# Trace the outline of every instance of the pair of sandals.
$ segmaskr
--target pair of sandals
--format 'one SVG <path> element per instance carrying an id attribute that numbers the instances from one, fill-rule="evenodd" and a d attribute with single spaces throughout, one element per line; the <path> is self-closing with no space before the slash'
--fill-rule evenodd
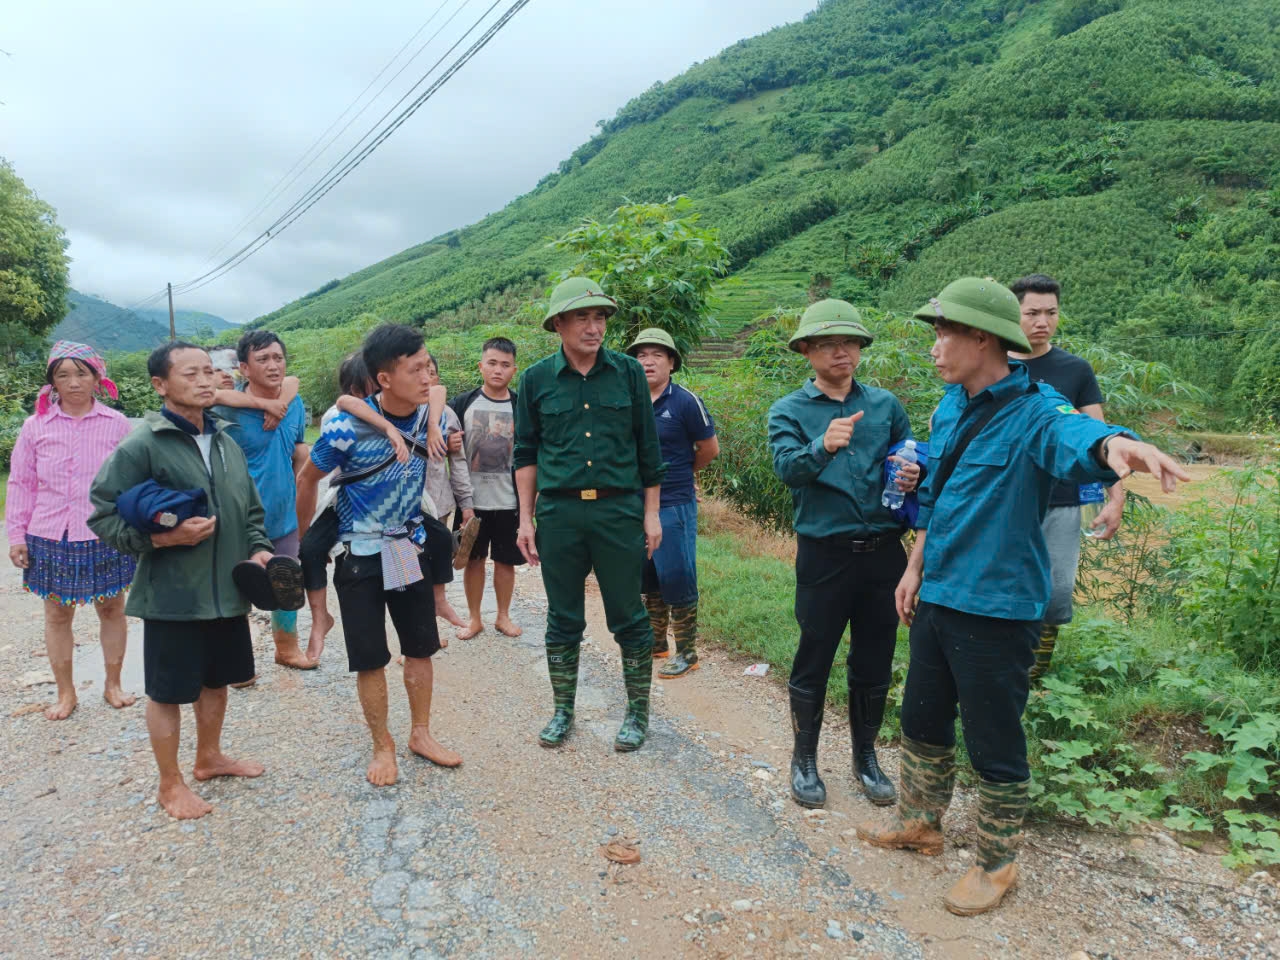
<path id="1" fill-rule="evenodd" d="M 256 608 L 267 611 L 296 611 L 304 605 L 305 599 L 301 564 L 292 557 L 276 555 L 264 566 L 252 560 L 242 561 L 233 568 L 232 575 L 236 586 Z"/>

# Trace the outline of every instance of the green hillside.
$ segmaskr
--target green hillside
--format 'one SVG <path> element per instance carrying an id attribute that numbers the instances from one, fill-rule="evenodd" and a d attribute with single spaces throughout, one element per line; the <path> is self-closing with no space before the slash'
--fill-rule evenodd
<path id="1" fill-rule="evenodd" d="M 132 351 L 149 349 L 168 339 L 168 309 L 129 311 L 98 297 L 70 290 L 67 297 L 68 313 L 52 332 L 52 339 L 65 339 L 86 343 L 101 351 Z M 213 338 L 223 331 L 237 326 L 218 316 L 197 311 L 175 311 L 175 327 L 178 335 L 206 339 Z"/>
<path id="2" fill-rule="evenodd" d="M 801 305 L 814 273 L 832 279 L 832 293 L 891 310 L 911 309 L 958 274 L 983 273 L 1006 279 L 1034 270 L 1053 273 L 1065 283 L 1064 309 L 1077 331 L 1111 338 L 1130 352 L 1185 363 L 1183 373 L 1205 375 L 1241 416 L 1267 413 L 1247 406 L 1280 359 L 1280 6 L 1269 0 L 1206 4 L 1197 0 L 826 0 L 803 21 L 745 41 L 636 97 L 534 189 L 489 217 L 355 273 L 255 321 L 284 330 L 349 324 L 362 315 L 424 324 L 432 334 L 511 317 L 487 314 L 480 304 L 530 292 L 559 262 L 545 244 L 584 216 L 605 216 L 626 197 L 642 202 L 687 193 L 733 252 L 733 274 L 722 287 L 721 334 L 731 333 L 777 305 Z M 1206 371 L 1204 344 L 1216 363 Z"/>

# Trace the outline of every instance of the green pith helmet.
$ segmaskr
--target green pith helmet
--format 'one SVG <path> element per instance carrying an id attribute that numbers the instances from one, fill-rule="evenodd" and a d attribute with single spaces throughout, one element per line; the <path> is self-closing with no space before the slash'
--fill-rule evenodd
<path id="1" fill-rule="evenodd" d="M 663 347 L 670 353 L 673 361 L 673 372 L 679 371 L 682 364 L 682 357 L 670 334 L 664 330 L 656 328 L 647 328 L 639 332 L 634 341 L 626 349 L 626 353 L 634 357 L 641 346 L 648 345 L 655 345 Z"/>
<path id="2" fill-rule="evenodd" d="M 863 348 L 873 343 L 873 336 L 863 324 L 859 311 L 846 301 L 834 299 L 824 299 L 813 304 L 804 312 L 795 333 L 791 337 L 788 345 L 793 351 L 800 352 L 799 343 L 811 337 L 841 335 L 861 337 Z"/>
<path id="3" fill-rule="evenodd" d="M 544 330 L 554 332 L 553 322 L 555 317 L 566 311 L 591 307 L 603 307 L 610 316 L 617 311 L 617 304 L 615 300 L 607 296 L 597 282 L 587 277 L 578 276 L 566 279 L 557 285 L 552 292 L 548 311 L 543 323 Z"/>
<path id="4" fill-rule="evenodd" d="M 991 278 L 964 277 L 947 285 L 940 294 L 914 313 L 915 318 L 931 324 L 941 319 L 988 332 L 1014 345 L 1022 352 L 1030 352 L 1031 347 L 1021 327 L 1019 302 L 1011 291 Z"/>

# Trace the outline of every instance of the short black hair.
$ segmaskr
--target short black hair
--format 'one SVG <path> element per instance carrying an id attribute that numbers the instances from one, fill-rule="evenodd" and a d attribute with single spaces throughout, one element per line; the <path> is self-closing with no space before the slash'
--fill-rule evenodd
<path id="1" fill-rule="evenodd" d="M 369 394 L 372 380 L 361 352 L 357 351 L 349 355 L 343 360 L 338 369 L 339 390 L 343 394 L 355 396 Z"/>
<path id="2" fill-rule="evenodd" d="M 400 358 L 414 355 L 423 349 L 425 342 L 422 334 L 418 329 L 406 325 L 386 323 L 377 327 L 366 336 L 362 349 L 362 356 L 372 378 L 376 378 L 378 373 L 391 371 Z"/>
<path id="3" fill-rule="evenodd" d="M 1025 276 L 1015 281 L 1009 288 L 1021 303 L 1028 292 L 1043 294 L 1052 294 L 1061 301 L 1061 286 L 1059 282 L 1049 275 L 1036 273 Z"/>
<path id="4" fill-rule="evenodd" d="M 64 361 L 71 360 L 79 368 L 84 371 L 92 374 L 96 378 L 100 376 L 97 370 L 85 361 L 81 359 L 72 357 L 61 357 L 52 361 L 48 366 L 46 372 L 46 383 L 52 387 L 55 374 L 57 370 Z"/>
<path id="5" fill-rule="evenodd" d="M 253 330 L 245 333 L 240 339 L 236 347 L 237 356 L 240 362 L 247 362 L 250 354 L 255 351 L 264 349 L 273 344 L 279 344 L 287 361 L 287 347 L 277 334 L 268 330 Z"/>
<path id="6" fill-rule="evenodd" d="M 172 367 L 172 354 L 180 350 L 189 349 L 195 349 L 207 353 L 206 348 L 192 343 L 180 340 L 173 340 L 155 348 L 149 356 L 147 362 L 147 372 L 150 377 L 166 379 Z"/>
<path id="7" fill-rule="evenodd" d="M 517 349 L 515 343 L 509 339 L 504 337 L 493 337 L 485 341 L 482 347 L 482 354 L 491 349 L 508 354 L 514 359 L 517 354 Z"/>

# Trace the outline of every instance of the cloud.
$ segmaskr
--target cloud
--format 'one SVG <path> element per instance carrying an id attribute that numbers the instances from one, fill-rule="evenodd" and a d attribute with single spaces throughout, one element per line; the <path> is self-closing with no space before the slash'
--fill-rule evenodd
<path id="1" fill-rule="evenodd" d="M 73 286 L 125 305 L 209 268 L 209 257 L 306 149 L 440 4 L 393 0 L 357 6 L 343 0 L 264 3 L 239 0 L 197 7 L 146 0 L 120 4 L 50 2 L 20 4 L 8 12 L 0 69 L 0 117 L 6 129 L 3 152 L 26 182 L 55 207 L 71 242 Z M 244 321 L 411 245 L 478 219 L 531 188 L 631 97 L 740 39 L 804 15 L 815 0 L 649 0 L 645 3 L 590 0 L 534 0 L 493 41 L 369 159 L 295 225 L 226 278 L 193 293 L 180 304 Z M 443 0 L 439 17 L 414 43 L 413 50 L 453 11 L 458 17 L 330 151 L 269 209 L 277 214 L 369 127 L 488 5 L 484 0 Z M 274 218 L 260 215 L 233 250 Z"/>

